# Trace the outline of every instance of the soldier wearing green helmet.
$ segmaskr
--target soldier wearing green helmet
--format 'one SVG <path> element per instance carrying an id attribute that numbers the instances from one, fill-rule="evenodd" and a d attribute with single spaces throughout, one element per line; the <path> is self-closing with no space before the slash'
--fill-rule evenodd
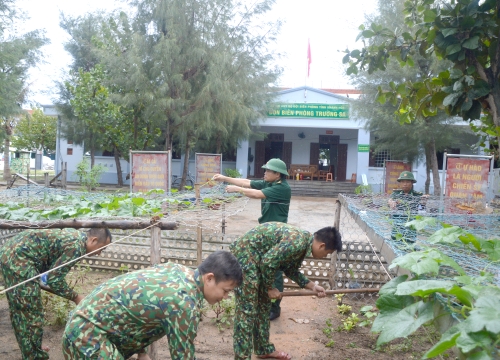
<path id="1" fill-rule="evenodd" d="M 394 189 L 389 200 L 389 205 L 395 212 L 392 216 L 394 226 L 391 233 L 392 240 L 402 241 L 410 244 L 416 242 L 417 234 L 414 229 L 405 226 L 406 223 L 413 220 L 418 210 L 422 210 L 424 205 L 422 204 L 421 199 L 424 196 L 422 192 L 415 191 L 413 188 L 413 184 L 417 182 L 412 172 L 410 171 L 402 171 L 397 180 L 401 187 L 400 189 Z"/>
<path id="2" fill-rule="evenodd" d="M 287 223 L 291 196 L 291 190 L 286 178 L 288 175 L 286 163 L 277 158 L 269 159 L 262 167 L 265 171 L 263 180 L 250 180 L 246 179 L 232 178 L 218 174 L 214 175 L 213 180 L 220 181 L 224 181 L 232 185 L 226 186 L 226 192 L 230 193 L 237 192 L 241 193 L 250 198 L 261 199 L 261 215 L 258 220 L 259 224 L 270 222 L 276 222 Z M 281 292 L 284 290 L 283 271 L 277 271 L 275 275 L 275 280 L 273 286 Z M 281 312 L 280 304 L 281 300 L 276 300 L 271 307 L 270 319 L 273 320 L 279 317 Z"/>

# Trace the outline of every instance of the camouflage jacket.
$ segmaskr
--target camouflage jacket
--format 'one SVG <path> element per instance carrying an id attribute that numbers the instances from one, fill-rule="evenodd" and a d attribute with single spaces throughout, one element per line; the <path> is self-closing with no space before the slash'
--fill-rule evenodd
<path id="1" fill-rule="evenodd" d="M 312 251 L 313 234 L 309 232 L 284 223 L 274 222 L 269 222 L 257 226 L 238 239 L 230 245 L 230 250 L 238 259 L 244 271 L 250 262 L 256 263 L 259 268 L 262 275 L 262 280 L 267 289 L 271 289 L 274 279 L 274 275 L 277 270 L 283 271 L 287 276 L 298 284 L 302 289 L 309 282 L 308 278 L 299 271 L 302 262 L 306 256 L 310 256 Z"/>
<path id="2" fill-rule="evenodd" d="M 71 341 L 77 343 L 79 339 L 89 338 L 91 331 L 97 342 L 101 333 L 127 358 L 167 334 L 172 359 L 195 359 L 194 343 L 203 304 L 202 279 L 198 271 L 178 264 L 166 263 L 122 275 L 104 282 L 91 292 L 75 309 L 66 327 L 65 336 Z M 82 321 L 87 324 L 83 329 L 71 326 L 72 319 Z M 86 328 L 90 333 L 85 334 Z"/>
<path id="3" fill-rule="evenodd" d="M 43 229 L 41 230 L 30 230 L 22 232 L 9 239 L 0 250 L 0 263 L 14 271 L 18 275 L 20 279 L 27 279 L 47 271 L 74 259 L 86 254 L 86 243 L 87 237 L 86 233 L 72 229 Z M 74 299 L 77 294 L 70 288 L 66 282 L 65 277 L 74 263 L 58 269 L 48 274 L 48 279 L 47 284 L 56 294 L 70 300 Z"/>
<path id="4" fill-rule="evenodd" d="M 421 196 L 424 194 L 421 192 L 419 192 L 412 189 L 407 195 L 400 189 L 395 189 L 391 195 L 391 199 L 395 200 L 397 205 L 396 206 L 396 210 L 404 212 L 410 211 L 411 212 L 416 212 L 424 207 L 421 203 Z"/>

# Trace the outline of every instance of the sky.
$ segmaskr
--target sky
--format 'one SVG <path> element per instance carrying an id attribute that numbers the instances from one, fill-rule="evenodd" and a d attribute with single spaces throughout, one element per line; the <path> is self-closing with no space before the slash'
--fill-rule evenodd
<path id="1" fill-rule="evenodd" d="M 276 3 L 269 15 L 270 19 L 279 19 L 284 22 L 275 49 L 283 55 L 278 64 L 284 69 L 278 85 L 284 87 L 296 87 L 306 85 L 319 88 L 333 88 L 340 89 L 351 88 L 348 77 L 344 75 L 345 69 L 342 63 L 343 52 L 348 46 L 351 50 L 361 46 L 354 41 L 359 32 L 358 26 L 364 22 L 365 14 L 373 13 L 376 9 L 377 0 L 276 0 Z M 72 16 L 77 16 L 100 9 L 109 10 L 123 6 L 121 2 L 114 0 L 90 0 L 80 1 L 58 0 L 18 0 L 18 5 L 28 13 L 30 19 L 24 28 L 27 30 L 44 28 L 51 44 L 44 47 L 45 63 L 30 72 L 30 80 L 33 91 L 32 101 L 40 105 L 52 104 L 55 95 L 52 91 L 54 79 L 61 78 L 68 68 L 72 58 L 64 51 L 63 44 L 68 39 L 67 35 L 59 26 L 59 12 Z M 308 40 L 310 43 L 312 60 L 309 77 L 307 77 L 307 54 Z M 250 3 L 255 0 L 246 0 Z"/>

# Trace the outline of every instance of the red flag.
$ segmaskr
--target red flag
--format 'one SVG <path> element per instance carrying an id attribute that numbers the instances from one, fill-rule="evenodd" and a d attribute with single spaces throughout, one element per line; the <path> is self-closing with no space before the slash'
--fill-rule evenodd
<path id="1" fill-rule="evenodd" d="M 309 78 L 310 70 L 310 65 L 312 62 L 311 51 L 310 42 L 308 38 L 308 48 L 307 53 L 308 67 L 308 71 L 307 75 Z"/>

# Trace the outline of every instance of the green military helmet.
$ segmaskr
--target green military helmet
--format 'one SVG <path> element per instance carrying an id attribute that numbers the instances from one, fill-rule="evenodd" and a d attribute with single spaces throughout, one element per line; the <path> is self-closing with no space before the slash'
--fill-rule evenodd
<path id="1" fill-rule="evenodd" d="M 415 183 L 417 182 L 415 178 L 414 177 L 413 173 L 410 171 L 402 171 L 398 179 L 397 180 L 398 182 L 402 180 L 409 180 Z"/>
<path id="2" fill-rule="evenodd" d="M 285 162 L 277 158 L 274 158 L 269 160 L 266 164 L 262 166 L 262 168 L 274 171 L 288 176 L 287 168 Z"/>

